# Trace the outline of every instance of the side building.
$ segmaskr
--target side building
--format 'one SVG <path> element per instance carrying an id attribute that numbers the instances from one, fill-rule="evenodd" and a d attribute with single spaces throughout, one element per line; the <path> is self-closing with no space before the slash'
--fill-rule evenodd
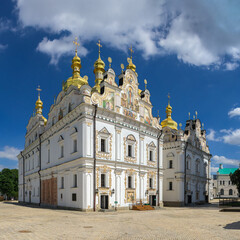
<path id="1" fill-rule="evenodd" d="M 236 185 L 233 185 L 230 179 L 230 173 L 234 173 L 238 168 L 224 168 L 222 163 L 219 166 L 219 170 L 218 170 L 216 175 L 213 176 L 214 182 L 213 180 L 214 186 L 213 194 L 215 198 L 220 197 L 238 197 L 239 195 Z M 239 167 L 240 169 L 240 165 L 239 163 Z"/>
<path id="2" fill-rule="evenodd" d="M 163 201 L 165 206 L 183 206 L 188 204 L 206 202 L 210 200 L 209 191 L 210 193 L 210 175 L 211 155 L 206 140 L 206 131 L 202 129 L 200 119 L 187 120 L 186 123 L 185 130 L 177 129 L 177 123 L 171 119 L 172 109 L 169 102 L 166 110 L 167 118 L 162 123 L 164 137 L 163 150 L 163 163 L 164 173 L 163 196 Z"/>
<path id="3" fill-rule="evenodd" d="M 38 204 L 44 206 L 75 208 L 85 211 L 104 209 L 128 209 L 131 205 L 139 202 L 148 203 L 154 206 L 163 206 L 163 162 L 162 151 L 163 143 L 162 128 L 159 123 L 159 119 L 152 116 L 152 105 L 150 99 L 150 92 L 146 89 L 142 91 L 138 87 L 138 75 L 131 56 L 128 60 L 128 66 L 119 76 L 119 85 L 115 80 L 115 72 L 111 67 L 105 72 L 105 65 L 100 56 L 99 50 L 99 56 L 94 65 L 95 85 L 92 89 L 88 83 L 88 77 L 80 75 L 81 61 L 76 52 L 72 62 L 73 75 L 63 83 L 63 87 L 56 100 L 50 109 L 47 121 L 42 114 L 43 104 L 39 95 L 36 105 L 36 115 L 31 117 L 27 126 L 27 132 L 25 138 L 25 149 L 18 155 L 19 165 L 19 201 Z"/>

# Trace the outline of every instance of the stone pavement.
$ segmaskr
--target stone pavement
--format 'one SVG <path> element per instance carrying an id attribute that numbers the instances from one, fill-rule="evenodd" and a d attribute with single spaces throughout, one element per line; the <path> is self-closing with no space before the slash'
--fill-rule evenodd
<path id="1" fill-rule="evenodd" d="M 219 212 L 218 208 L 210 206 L 204 206 L 184 208 L 166 208 L 159 210 L 138 212 L 140 211 L 128 211 L 110 212 L 104 213 L 100 212 L 92 213 L 87 213 L 76 211 L 54 209 L 46 209 L 35 207 L 20 206 L 16 203 L 6 203 L 0 202 L 0 239 L 25 239 L 49 239 L 118 239 L 178 239 L 186 240 L 191 239 L 202 239 L 206 240 L 213 239 L 223 239 L 240 240 L 240 214 L 237 212 Z"/>

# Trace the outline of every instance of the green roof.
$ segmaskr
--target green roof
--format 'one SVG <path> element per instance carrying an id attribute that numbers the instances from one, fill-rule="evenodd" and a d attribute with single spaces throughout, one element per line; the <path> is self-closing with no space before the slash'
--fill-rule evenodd
<path id="1" fill-rule="evenodd" d="M 239 168 L 222 168 L 224 169 L 219 169 L 218 172 L 219 174 L 223 174 L 228 175 L 231 173 L 233 173 Z"/>

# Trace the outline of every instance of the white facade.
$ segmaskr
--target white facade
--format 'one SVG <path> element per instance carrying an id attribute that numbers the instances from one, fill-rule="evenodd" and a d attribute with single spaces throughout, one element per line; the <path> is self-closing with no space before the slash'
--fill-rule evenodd
<path id="1" fill-rule="evenodd" d="M 101 83 L 101 93 L 92 90 L 89 85 L 71 86 L 65 91 L 60 92 L 55 103 L 51 107 L 46 124 L 41 114 L 31 117 L 27 127 L 27 133 L 25 139 L 25 149 L 18 155 L 19 163 L 19 201 L 58 207 L 76 208 L 85 211 L 94 209 L 94 193 L 96 194 L 95 209 L 127 208 L 138 202 L 142 202 L 157 206 L 162 206 L 163 196 L 163 162 L 162 151 L 163 141 L 160 137 L 161 127 L 158 119 L 152 117 L 152 106 L 150 100 L 150 94 L 148 90 L 142 91 L 138 89 L 138 79 L 135 71 L 128 69 L 119 76 L 119 85 L 115 84 L 115 72 L 110 68 L 104 75 L 104 79 Z M 94 191 L 94 175 L 96 187 Z M 97 165 L 94 171 L 94 161 Z"/>
<path id="2" fill-rule="evenodd" d="M 163 200 L 165 206 L 183 206 L 187 204 L 204 202 L 209 200 L 210 174 L 210 162 L 211 156 L 207 145 L 206 144 L 205 130 L 202 130 L 200 120 L 196 119 L 197 120 L 188 120 L 186 123 L 185 131 L 179 130 L 174 130 L 168 127 L 163 128 L 164 135 L 163 154 L 164 182 L 163 189 Z"/>

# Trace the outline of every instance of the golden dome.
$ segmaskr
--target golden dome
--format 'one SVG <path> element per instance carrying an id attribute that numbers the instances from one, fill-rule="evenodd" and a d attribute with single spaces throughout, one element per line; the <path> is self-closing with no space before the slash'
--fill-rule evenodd
<path id="1" fill-rule="evenodd" d="M 103 74 L 105 71 L 104 67 L 105 69 L 105 64 L 101 58 L 100 59 L 100 54 L 99 57 L 95 62 L 94 65 L 94 72 L 93 70 L 94 74 L 98 71 L 101 71 Z"/>
<path id="2" fill-rule="evenodd" d="M 102 46 L 100 43 L 100 39 L 97 44 L 98 48 L 99 46 L 99 52 L 98 50 L 99 55 L 97 60 L 95 61 L 94 65 L 94 69 L 93 71 L 95 75 L 95 85 L 92 89 L 92 92 L 95 92 L 96 91 L 100 93 L 100 84 L 103 79 L 103 73 L 105 73 L 105 64 L 101 58 L 100 55 L 100 49 Z"/>
<path id="3" fill-rule="evenodd" d="M 40 96 L 38 96 L 38 99 L 35 104 L 36 113 L 38 114 L 42 114 L 43 104 L 43 103 L 40 98 Z"/>
<path id="4" fill-rule="evenodd" d="M 75 50 L 75 55 L 72 60 L 72 64 L 71 67 L 73 71 L 73 73 L 72 77 L 70 77 L 63 83 L 62 87 L 64 91 L 68 91 L 66 90 L 72 85 L 77 86 L 79 88 L 83 85 L 88 84 L 87 78 L 85 77 L 81 77 L 80 74 L 80 70 L 82 66 L 81 65 L 81 60 L 78 56 L 77 54 L 77 50 Z"/>
<path id="5" fill-rule="evenodd" d="M 161 122 L 161 124 L 163 128 L 166 127 L 170 127 L 171 129 L 178 130 L 177 125 L 178 127 L 177 121 L 176 123 L 173 119 L 172 121 L 171 115 L 172 111 L 172 107 L 170 106 L 170 102 L 169 102 L 167 107 L 166 108 L 166 112 L 167 118 Z"/>
<path id="6" fill-rule="evenodd" d="M 133 58 L 128 58 L 127 60 L 129 64 L 128 64 L 126 68 L 129 69 L 130 69 L 135 72 L 136 72 L 136 66 L 133 64 L 132 59 Z"/>

